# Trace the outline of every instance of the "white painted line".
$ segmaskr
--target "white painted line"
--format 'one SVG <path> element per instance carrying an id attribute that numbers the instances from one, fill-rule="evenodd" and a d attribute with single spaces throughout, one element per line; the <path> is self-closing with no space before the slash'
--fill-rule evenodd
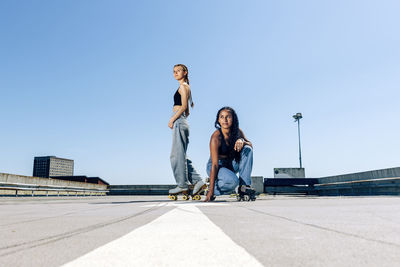
<path id="1" fill-rule="evenodd" d="M 194 204 L 182 204 L 151 222 L 131 232 L 126 235 L 92 251 L 87 254 L 64 265 L 65 267 L 80 266 L 114 266 L 206 266 L 263 266 L 257 260 L 244 249 L 231 240 L 223 231 L 208 219 Z"/>

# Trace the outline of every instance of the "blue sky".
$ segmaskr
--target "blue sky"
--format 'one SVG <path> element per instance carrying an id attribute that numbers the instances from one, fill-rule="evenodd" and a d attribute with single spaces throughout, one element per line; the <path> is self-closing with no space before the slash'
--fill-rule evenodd
<path id="1" fill-rule="evenodd" d="M 167 126 L 173 103 L 173 95 L 178 85 L 172 75 L 173 64 L 184 63 L 189 67 L 189 75 L 195 106 L 189 119 L 191 133 L 188 154 L 203 177 L 209 154 L 208 144 L 217 110 L 228 104 L 238 112 L 241 127 L 254 146 L 254 162 L 253 175 L 272 177 L 274 167 L 298 167 L 297 126 L 291 115 L 301 111 L 304 117 L 301 122 L 303 165 L 309 178 L 400 166 L 400 125 L 397 121 L 400 114 L 400 22 L 398 1 L 107 1 L 82 1 L 0 1 L 0 137 L 0 172 L 31 175 L 34 156 L 54 155 L 75 160 L 75 175 L 101 176 L 112 184 L 153 184 L 174 183 L 169 161 L 171 145 L 171 131 Z"/>

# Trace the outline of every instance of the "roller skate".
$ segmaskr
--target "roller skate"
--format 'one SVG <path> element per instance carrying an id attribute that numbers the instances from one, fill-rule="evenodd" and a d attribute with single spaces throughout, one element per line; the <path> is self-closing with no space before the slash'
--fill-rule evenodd
<path id="1" fill-rule="evenodd" d="M 169 199 L 174 200 L 174 201 L 178 200 L 178 195 L 181 194 L 182 194 L 182 200 L 189 200 L 189 188 L 182 188 L 178 186 L 177 187 L 169 190 Z"/>
<path id="2" fill-rule="evenodd" d="M 191 187 L 194 187 L 189 189 L 191 189 L 191 192 L 192 200 L 201 200 L 201 194 L 203 194 L 207 188 L 207 184 L 206 184 L 201 180 Z"/>
<path id="3" fill-rule="evenodd" d="M 205 180 L 205 184 L 206 188 L 204 190 L 204 195 L 206 196 L 208 193 L 210 181 L 210 178 L 206 178 Z M 216 198 L 216 197 L 214 194 L 210 199 L 210 201 L 214 201 Z"/>
<path id="4" fill-rule="evenodd" d="M 204 195 L 207 195 L 208 191 L 210 187 L 209 188 L 210 184 L 210 178 L 207 177 L 204 181 L 206 186 L 206 189 L 204 191 Z"/>
<path id="5" fill-rule="evenodd" d="M 255 189 L 250 186 L 246 185 L 240 185 L 238 189 L 237 200 L 240 201 L 255 201 L 256 199 L 256 193 Z"/>

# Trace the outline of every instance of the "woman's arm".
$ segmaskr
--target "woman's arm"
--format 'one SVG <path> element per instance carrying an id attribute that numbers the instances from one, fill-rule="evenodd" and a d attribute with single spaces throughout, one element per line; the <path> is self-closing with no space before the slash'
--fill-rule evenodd
<path id="1" fill-rule="evenodd" d="M 181 84 L 178 90 L 181 96 L 181 100 L 182 104 L 175 114 L 172 116 L 168 124 L 168 125 L 172 130 L 174 121 L 179 118 L 182 114 L 184 112 L 185 112 L 188 107 L 189 88 L 187 85 Z"/>
<path id="2" fill-rule="evenodd" d="M 210 201 L 214 193 L 215 182 L 218 172 L 218 149 L 220 145 L 219 131 L 217 131 L 211 136 L 210 145 L 210 151 L 212 166 L 211 164 L 210 178 L 209 176 L 210 181 L 209 186 L 209 190 L 206 197 L 204 201 L 206 202 Z"/>
<path id="3" fill-rule="evenodd" d="M 248 146 L 252 147 L 252 143 L 248 140 L 241 129 L 239 129 L 240 133 L 241 133 L 242 137 L 244 140 L 244 145 L 250 145 Z"/>
<path id="4" fill-rule="evenodd" d="M 242 130 L 240 129 L 239 128 L 240 134 L 242 137 L 238 139 L 237 140 L 234 147 L 235 151 L 240 152 L 245 145 L 250 145 L 248 146 L 252 147 L 252 143 L 246 138 Z"/>

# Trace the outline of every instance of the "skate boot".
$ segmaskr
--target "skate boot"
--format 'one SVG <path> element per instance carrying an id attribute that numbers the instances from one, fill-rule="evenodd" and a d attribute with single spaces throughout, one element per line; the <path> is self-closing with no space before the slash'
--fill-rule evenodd
<path id="1" fill-rule="evenodd" d="M 210 183 L 210 179 L 208 176 L 204 181 L 207 186 L 207 187 L 204 191 L 204 195 L 207 195 L 209 188 Z"/>
<path id="2" fill-rule="evenodd" d="M 238 189 L 237 200 L 240 201 L 255 201 L 256 199 L 256 193 L 255 189 L 250 186 L 246 185 L 240 185 Z"/>
<path id="3" fill-rule="evenodd" d="M 193 200 L 201 200 L 201 194 L 207 189 L 207 185 L 201 180 L 199 180 L 194 186 L 192 190 L 192 191 L 191 195 Z"/>
<path id="4" fill-rule="evenodd" d="M 178 199 L 178 195 L 180 194 L 184 195 L 182 197 L 183 200 L 189 200 L 189 197 L 188 188 L 182 188 L 178 186 L 177 187 L 169 190 L 169 199 L 176 201 Z"/>

